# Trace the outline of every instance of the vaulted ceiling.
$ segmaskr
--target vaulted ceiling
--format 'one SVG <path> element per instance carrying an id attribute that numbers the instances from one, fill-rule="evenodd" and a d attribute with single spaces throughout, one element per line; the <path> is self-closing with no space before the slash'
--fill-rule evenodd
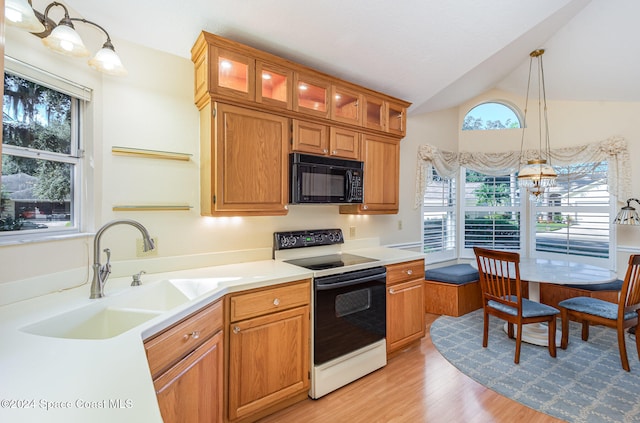
<path id="1" fill-rule="evenodd" d="M 640 58 L 635 44 L 640 37 L 637 20 L 640 15 L 640 1 L 634 0 L 404 0 L 393 2 L 385 0 L 190 0 L 179 2 L 171 0 L 66 0 L 67 4 L 85 18 L 97 22 L 108 30 L 117 47 L 117 40 L 122 39 L 187 58 L 199 31 L 205 30 L 315 68 L 324 72 L 412 102 L 411 114 L 453 107 L 490 89 L 497 88 L 524 95 L 530 52 L 537 48 L 545 48 L 544 63 L 548 99 L 599 101 L 640 101 Z M 34 0 L 37 10 L 41 0 Z"/>

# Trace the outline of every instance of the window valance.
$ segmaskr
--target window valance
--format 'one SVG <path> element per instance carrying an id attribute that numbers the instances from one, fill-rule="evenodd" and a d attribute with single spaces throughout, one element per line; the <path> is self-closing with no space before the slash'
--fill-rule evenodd
<path id="1" fill-rule="evenodd" d="M 522 158 L 520 151 L 510 151 L 498 153 L 468 152 L 454 152 L 441 150 L 432 145 L 427 144 L 419 147 L 416 180 L 416 192 L 414 209 L 422 205 L 425 188 L 432 180 L 433 167 L 441 177 L 452 178 L 458 175 L 459 168 L 463 167 L 486 174 L 496 176 L 505 175 L 519 171 L 520 165 L 530 160 L 539 158 L 539 150 L 527 150 L 522 152 Z M 584 145 L 554 149 L 550 151 L 551 164 L 565 166 L 573 164 L 596 163 L 604 161 L 608 162 L 608 192 L 622 201 L 631 196 L 631 172 L 629 154 L 626 140 L 621 137 L 612 137 L 599 142 Z M 588 173 L 591 169 L 579 166 L 575 174 Z"/>

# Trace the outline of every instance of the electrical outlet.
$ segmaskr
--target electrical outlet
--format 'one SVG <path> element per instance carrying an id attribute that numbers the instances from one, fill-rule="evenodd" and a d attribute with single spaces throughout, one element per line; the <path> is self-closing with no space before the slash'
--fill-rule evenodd
<path id="1" fill-rule="evenodd" d="M 142 238 L 137 238 L 136 241 L 136 257 L 148 257 L 157 256 L 158 254 L 158 250 L 159 246 L 157 237 L 152 237 L 155 247 L 153 250 L 148 251 L 144 252 L 144 243 Z"/>
<path id="2" fill-rule="evenodd" d="M 355 238 L 356 236 L 356 228 L 355 226 L 351 226 L 350 228 L 349 226 L 349 234 L 350 238 Z"/>

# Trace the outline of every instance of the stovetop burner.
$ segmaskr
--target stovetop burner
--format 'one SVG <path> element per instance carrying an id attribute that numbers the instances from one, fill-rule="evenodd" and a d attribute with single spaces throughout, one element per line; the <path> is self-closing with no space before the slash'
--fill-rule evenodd
<path id="1" fill-rule="evenodd" d="M 366 257 L 345 253 L 340 254 L 334 254 L 310 257 L 288 260 L 284 260 L 284 262 L 307 268 L 311 270 L 319 270 L 335 268 L 377 261 L 377 260 Z"/>

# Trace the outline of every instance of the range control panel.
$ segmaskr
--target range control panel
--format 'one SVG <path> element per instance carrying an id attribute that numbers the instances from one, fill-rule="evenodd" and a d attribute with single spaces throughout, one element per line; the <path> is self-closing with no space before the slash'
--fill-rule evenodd
<path id="1" fill-rule="evenodd" d="M 309 230 L 285 232 L 274 232 L 274 250 L 280 250 L 298 248 L 317 246 L 340 244 L 344 243 L 343 235 L 341 229 L 321 229 L 317 230 Z"/>

